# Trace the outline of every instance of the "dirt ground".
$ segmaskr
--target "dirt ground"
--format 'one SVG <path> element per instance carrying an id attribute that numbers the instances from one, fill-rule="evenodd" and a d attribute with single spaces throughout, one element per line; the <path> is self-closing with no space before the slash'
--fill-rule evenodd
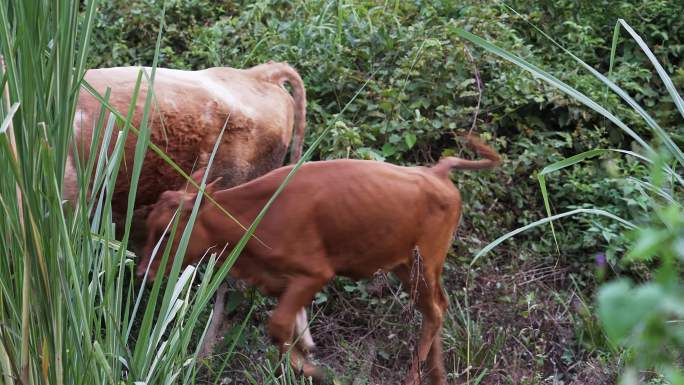
<path id="1" fill-rule="evenodd" d="M 594 385 L 614 383 L 617 369 L 606 364 L 601 353 L 606 342 L 596 318 L 586 305 L 591 302 L 580 293 L 573 272 L 564 266 L 509 262 L 497 265 L 491 261 L 485 266 L 472 270 L 460 267 L 452 261 L 445 266 L 444 285 L 451 302 L 443 330 L 445 361 L 450 384 L 515 384 Z M 420 314 L 413 309 L 408 295 L 401 290 L 398 279 L 379 273 L 373 280 L 359 283 L 340 278 L 316 298 L 316 303 L 308 310 L 312 321 L 311 328 L 317 347 L 313 358 L 334 374 L 336 384 L 363 385 L 402 384 L 420 327 Z M 267 383 L 260 377 L 278 355 L 263 331 L 273 301 L 259 298 L 251 319 L 236 344 L 235 353 L 221 371 L 223 359 L 237 329 L 235 324 L 207 362 L 202 380 L 212 384 L 212 378 L 221 378 L 221 384 Z M 254 302 L 243 301 L 232 314 L 237 324 Z"/>

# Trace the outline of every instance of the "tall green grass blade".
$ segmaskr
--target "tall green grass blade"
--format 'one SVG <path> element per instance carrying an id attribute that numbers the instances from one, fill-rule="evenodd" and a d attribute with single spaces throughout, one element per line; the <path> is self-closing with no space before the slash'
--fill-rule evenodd
<path id="1" fill-rule="evenodd" d="M 551 217 L 552 215 L 545 177 L 549 174 L 563 169 L 592 158 L 613 152 L 618 153 L 627 154 L 649 163 L 653 163 L 653 161 L 641 155 L 630 151 L 615 149 L 595 149 L 583 152 L 544 167 L 538 174 L 538 179 L 543 200 L 547 215 L 547 217 Z M 554 227 L 552 220 L 549 222 L 557 251 L 560 252 Z"/>
<path id="2" fill-rule="evenodd" d="M 620 29 L 619 28 L 619 22 L 614 27 L 612 40 L 611 45 L 608 78 L 612 78 L 613 71 L 615 62 L 615 58 L 620 34 L 619 33 Z"/>
<path id="3" fill-rule="evenodd" d="M 177 216 L 174 216 L 169 223 L 163 232 L 162 237 L 156 244 L 153 248 L 149 263 L 146 267 L 146 271 L 144 275 L 140 284 L 141 288 L 144 288 L 147 282 L 148 278 L 148 273 L 150 264 L 152 263 L 157 256 L 164 237 L 168 234 L 172 234 L 172 232 L 175 232 L 175 225 L 177 222 Z M 142 302 L 143 296 L 145 294 L 144 290 L 140 290 L 136 300 L 134 304 L 132 312 L 132 316 L 128 325 L 125 336 L 125 340 L 128 341 L 135 320 L 140 303 Z"/>
<path id="4" fill-rule="evenodd" d="M 94 129 L 89 148 L 97 148 L 100 144 L 100 138 L 102 138 L 101 147 L 108 149 L 113 129 L 113 122 L 109 122 L 105 126 L 106 109 L 102 107 Z M 104 166 L 103 160 L 106 158 L 107 154 L 105 151 L 101 151 L 99 156 L 90 157 L 82 173 L 84 176 L 84 180 L 93 180 L 93 185 L 89 199 L 92 202 L 94 198 L 96 191 L 98 191 L 97 184 L 97 180 Z M 111 89 L 107 88 L 104 96 L 107 101 L 111 95 Z M 81 162 L 77 160 L 76 164 L 80 167 Z M 93 172 L 97 173 L 94 179 L 93 179 Z M 74 154 L 78 157 L 78 150 Z M 88 211 L 92 211 L 92 205 Z M 104 135 L 102 132 L 104 127 Z"/>
<path id="5" fill-rule="evenodd" d="M 525 70 L 529 72 L 533 75 L 572 97 L 578 101 L 602 115 L 608 119 L 620 128 L 631 137 L 650 154 L 655 154 L 653 148 L 616 116 L 582 93 L 554 76 L 519 57 L 479 37 L 460 28 L 455 28 L 456 32 L 458 36 L 480 46 L 490 52 L 507 60 Z"/>
<path id="6" fill-rule="evenodd" d="M 164 25 L 165 5 L 162 10 L 153 63 L 151 68 L 151 72 L 147 86 L 147 93 L 145 103 L 143 109 L 139 133 L 137 139 L 134 156 L 134 160 L 128 197 L 127 215 L 125 220 L 123 242 L 125 248 L 129 238 L 132 219 L 138 183 L 142 169 L 142 164 L 148 149 L 151 133 L 148 122 L 150 118 L 150 110 L 152 106 L 153 97 L 155 93 L 154 88 L 154 84 Z M 144 68 L 139 73 L 145 74 Z"/>
<path id="7" fill-rule="evenodd" d="M 683 167 L 684 165 L 684 153 L 672 140 L 670 136 L 631 96 L 611 80 L 583 61 L 535 25 L 529 21 L 508 5 L 503 4 L 511 11 L 522 18 L 529 25 L 567 54 L 598 79 L 611 89 L 636 111 L 664 144 L 668 150 Z M 674 94 L 673 99 L 677 102 L 676 96 L 681 101 L 670 79 L 660 65 L 643 41 L 625 22 L 620 19 L 617 21 L 630 32 L 640 46 L 645 51 L 656 68 L 671 96 Z M 617 45 L 617 38 L 619 31 L 616 26 L 613 37 L 613 45 Z M 611 64 L 610 71 L 612 71 L 613 56 L 616 46 L 611 47 Z M 649 153 L 651 156 L 651 150 L 645 147 Z"/>
<path id="8" fill-rule="evenodd" d="M 626 227 L 630 229 L 634 229 L 638 227 L 630 222 L 611 213 L 604 210 L 579 208 L 566 212 L 548 217 L 534 222 L 514 230 L 498 238 L 490 243 L 477 253 L 469 265 L 473 266 L 481 257 L 489 252 L 500 244 L 518 234 L 528 230 L 545 224 L 552 221 L 578 214 L 587 214 L 603 216 L 614 220 Z"/>
<path id="9" fill-rule="evenodd" d="M 127 246 L 130 234 L 138 183 L 142 170 L 143 163 L 147 150 L 150 138 L 150 129 L 148 124 L 150 111 L 154 94 L 154 83 L 164 23 L 165 5 L 162 10 L 153 63 L 150 76 L 147 85 L 147 92 L 142 114 L 140 130 L 137 136 L 137 140 L 135 148 L 127 206 L 122 244 L 122 248 L 118 254 L 118 259 L 123 259 L 123 251 Z M 119 263 L 119 277 L 116 292 L 116 297 L 120 303 L 122 298 L 124 279 L 124 265 Z M 140 371 L 144 366 L 140 357 L 134 355 L 132 364 Z M 147 335 L 145 335 L 136 343 L 136 352 L 140 352 L 143 350 L 137 350 L 138 343 L 145 346 L 150 346 L 149 341 L 146 341 Z M 149 376 L 155 375 L 154 366 L 148 369 Z M 135 97 L 131 103 L 131 109 L 135 108 L 137 101 Z M 140 80 L 145 70 L 141 69 L 139 73 L 138 80 Z M 166 326 L 162 320 L 162 325 L 161 329 L 165 330 Z M 174 298 L 166 298 L 166 300 L 175 302 Z M 148 307 L 152 308 L 154 304 L 149 304 Z M 152 310 L 146 313 L 152 315 Z M 157 326 L 161 322 L 157 320 Z M 159 341 L 154 341 L 155 345 Z"/>
<path id="10" fill-rule="evenodd" d="M 103 203 L 100 201 L 98 202 L 95 198 L 98 191 L 103 194 L 104 190 L 100 191 L 106 180 L 111 177 L 111 167 L 107 167 L 110 160 L 107 156 L 106 151 L 101 151 L 98 157 L 95 169 L 87 168 L 84 176 L 84 180 L 93 180 L 93 185 L 91 193 L 89 197 L 91 204 L 88 209 L 88 213 L 91 212 L 95 203 Z M 114 116 L 111 113 L 105 127 L 102 142 L 102 148 L 109 148 L 111 141 L 116 120 Z M 117 149 L 123 144 L 121 135 L 120 137 L 118 134 L 114 146 L 115 149 L 114 153 L 118 153 Z M 95 143 L 91 143 L 92 147 Z"/>
<path id="11" fill-rule="evenodd" d="M 547 214 L 547 218 L 552 216 L 552 214 L 545 180 L 545 176 L 548 174 L 576 164 L 585 160 L 603 154 L 609 150 L 595 149 L 578 154 L 547 166 L 538 174 L 538 180 L 539 182 L 543 200 Z M 556 247 L 558 253 L 560 253 L 559 245 L 558 244 L 554 226 L 552 221 L 549 222 Z"/>
<path id="12" fill-rule="evenodd" d="M 631 27 L 624 19 L 618 19 L 618 23 L 629 33 L 649 59 L 653 65 L 676 106 L 681 116 L 684 118 L 684 101 L 675 87 L 671 79 L 648 46 L 644 41 Z"/>
<path id="13" fill-rule="evenodd" d="M 636 185 L 639 189 L 643 191 L 643 196 L 648 198 L 652 198 L 653 194 L 657 195 L 666 200 L 669 204 L 679 206 L 683 206 L 673 196 L 664 189 L 653 184 L 649 182 L 645 181 L 632 177 L 627 177 L 626 180 Z M 651 194 L 647 194 L 647 191 L 653 193 Z"/>
<path id="14" fill-rule="evenodd" d="M 6 114 L 4 119 L 1 125 L 0 126 L 0 134 L 6 134 L 6 132 L 12 122 L 12 120 L 20 105 L 20 102 L 15 102 L 10 109 Z"/>

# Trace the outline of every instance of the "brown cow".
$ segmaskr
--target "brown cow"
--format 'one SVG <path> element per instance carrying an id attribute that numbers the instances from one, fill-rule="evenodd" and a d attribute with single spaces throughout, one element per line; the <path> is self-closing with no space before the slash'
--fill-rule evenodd
<path id="1" fill-rule="evenodd" d="M 227 120 L 227 125 L 212 168 L 212 178 L 221 177 L 221 187 L 227 188 L 257 177 L 282 165 L 290 139 L 293 138 L 291 160 L 295 163 L 301 156 L 305 126 L 306 98 L 303 82 L 297 72 L 286 63 L 270 62 L 244 70 L 225 67 L 191 71 L 158 68 L 155 76 L 154 95 L 149 122 L 151 141 L 161 148 L 185 171 L 205 166 L 219 133 Z M 148 150 L 138 185 L 132 234 L 133 247 L 144 233 L 144 220 L 148 206 L 155 202 L 163 191 L 180 188 L 186 181 L 154 152 Z M 120 67 L 88 70 L 84 79 L 103 96 L 107 87 L 111 88 L 110 104 L 123 115 L 128 111 L 140 67 Z M 80 160 L 86 162 L 96 121 L 101 111 L 101 103 L 85 90 L 80 93 L 74 121 L 74 137 Z M 121 222 L 125 216 L 137 137 L 130 132 L 125 147 L 124 157 L 112 200 L 114 222 Z M 64 183 L 64 197 L 74 203 L 78 189 L 73 151 L 67 161 Z M 147 79 L 143 78 L 132 121 L 134 127 L 140 127 L 148 88 Z M 302 310 L 302 320 L 297 326 L 304 332 L 302 348 L 310 349 L 313 345 L 306 323 L 306 313 Z M 210 351 L 221 313 L 216 311 L 203 353 Z M 294 91 L 292 97 L 282 86 L 287 81 Z M 215 310 L 220 310 L 222 305 L 219 294 Z M 149 76 L 151 68 L 144 68 Z"/>
<path id="2" fill-rule="evenodd" d="M 501 162 L 497 153 L 472 136 L 468 143 L 487 159 L 473 161 L 452 157 L 443 159 L 433 167 L 402 167 L 380 162 L 356 160 L 334 160 L 305 163 L 277 199 L 255 231 L 259 240 L 251 239 L 231 270 L 231 274 L 245 280 L 266 294 L 278 297 L 278 304 L 270 318 L 268 331 L 282 353 L 291 350 L 293 366 L 300 366 L 305 375 L 320 376 L 320 372 L 291 346 L 298 310 L 309 304 L 316 293 L 337 274 L 357 279 L 372 276 L 377 270 L 394 272 L 415 295 L 418 308 L 423 313 L 423 323 L 417 349 L 406 384 L 419 384 L 419 364 L 427 360 L 432 384 L 446 384 L 440 332 L 447 301 L 440 282 L 443 265 L 461 214 L 461 194 L 448 178 L 451 169 L 477 170 L 494 167 Z M 287 166 L 240 186 L 211 193 L 215 200 L 244 223 L 251 223 L 293 167 Z M 187 248 L 185 264 L 195 263 L 209 248 L 235 244 L 243 235 L 243 230 L 211 204 L 202 204 Z M 149 230 L 145 258 L 138 266 L 137 274 L 155 273 L 160 259 L 150 260 L 151 250 L 183 201 L 179 229 L 185 228 L 195 195 L 169 190 L 163 194 L 148 218 L 147 226 Z"/>
<path id="3" fill-rule="evenodd" d="M 213 164 L 211 178 L 222 177 L 220 186 L 225 188 L 240 184 L 281 166 L 294 129 L 292 148 L 292 160 L 298 160 L 301 154 L 305 125 L 306 98 L 303 83 L 297 72 L 285 63 L 268 62 L 245 70 L 221 67 L 195 71 L 188 71 L 158 68 L 155 76 L 153 101 L 150 116 L 151 141 L 162 149 L 186 172 L 205 166 L 219 133 L 227 120 L 227 127 Z M 185 182 L 182 176 L 151 150 L 147 152 L 138 185 L 135 208 L 155 203 L 162 191 L 180 188 Z M 119 67 L 88 70 L 84 79 L 103 96 L 107 87 L 111 88 L 110 104 L 124 115 L 128 111 L 140 67 Z M 81 161 L 87 160 L 95 123 L 100 113 L 101 105 L 87 90 L 82 90 L 79 97 L 74 123 L 74 135 Z M 125 216 L 137 136 L 130 132 L 125 145 L 125 154 L 112 199 L 112 210 L 116 221 Z M 64 185 L 64 197 L 73 203 L 77 193 L 76 169 L 72 152 L 67 162 Z M 140 127 L 148 86 L 144 76 L 131 124 Z M 292 86 L 293 97 L 282 86 L 286 81 Z M 145 68 L 149 76 L 150 69 Z"/>

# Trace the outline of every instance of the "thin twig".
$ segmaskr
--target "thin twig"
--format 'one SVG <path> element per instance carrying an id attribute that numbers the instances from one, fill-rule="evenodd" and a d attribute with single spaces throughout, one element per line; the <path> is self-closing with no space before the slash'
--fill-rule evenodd
<path id="1" fill-rule="evenodd" d="M 466 45 L 464 45 L 464 51 L 465 55 L 468 60 L 473 66 L 473 70 L 477 88 L 478 92 L 477 104 L 473 113 L 472 123 L 468 133 L 469 137 L 476 130 L 477 126 L 477 122 L 481 106 L 481 102 L 482 98 L 484 85 L 481 79 L 480 72 L 470 51 Z M 462 154 L 463 148 L 459 152 L 459 156 Z M 453 133 L 454 137 L 457 134 Z"/>
<path id="2" fill-rule="evenodd" d="M 469 130 L 468 134 L 470 136 L 475 129 L 477 125 L 477 121 L 480 109 L 483 91 L 484 86 L 480 76 L 480 73 L 476 63 L 470 51 L 466 45 L 464 45 L 464 51 L 469 61 L 473 66 L 474 74 L 476 80 L 476 84 L 478 89 L 478 97 L 476 106 L 473 114 L 473 118 L 470 130 Z"/>

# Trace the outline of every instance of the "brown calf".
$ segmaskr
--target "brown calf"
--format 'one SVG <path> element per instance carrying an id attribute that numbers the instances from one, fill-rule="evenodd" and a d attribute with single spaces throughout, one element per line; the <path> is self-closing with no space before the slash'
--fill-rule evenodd
<path id="1" fill-rule="evenodd" d="M 461 214 L 461 196 L 447 176 L 452 169 L 474 170 L 490 168 L 499 164 L 500 158 L 493 150 L 472 136 L 468 141 L 485 160 L 471 161 L 453 157 L 443 159 L 433 167 L 402 167 L 380 162 L 356 160 L 334 160 L 305 163 L 280 195 L 257 228 L 256 236 L 268 246 L 251 239 L 231 270 L 231 274 L 255 286 L 265 294 L 278 297 L 278 303 L 270 318 L 268 331 L 282 353 L 291 350 L 293 365 L 300 365 L 305 375 L 319 376 L 318 370 L 301 356 L 296 347 L 291 348 L 297 313 L 310 303 L 315 294 L 337 274 L 357 279 L 372 276 L 377 270 L 394 272 L 408 289 L 415 290 L 417 307 L 424 316 L 417 349 L 406 384 L 420 383 L 419 365 L 427 360 L 432 384 L 446 384 L 440 332 L 447 301 L 440 282 L 443 265 Z M 293 167 L 288 165 L 245 184 L 223 191 L 209 191 L 216 201 L 243 223 L 251 223 Z M 235 244 L 245 232 L 211 204 L 206 202 L 200 209 L 189 243 L 184 264 L 197 262 L 208 248 Z M 176 212 L 181 201 L 185 201 L 180 217 L 179 230 L 185 227 L 196 194 L 168 191 L 161 196 L 148 218 L 147 226 L 149 230 L 144 260 L 138 265 L 138 274 L 144 274 L 149 265 L 149 274 L 156 274 L 158 258 L 150 263 L 149 257 L 153 247 Z"/>

